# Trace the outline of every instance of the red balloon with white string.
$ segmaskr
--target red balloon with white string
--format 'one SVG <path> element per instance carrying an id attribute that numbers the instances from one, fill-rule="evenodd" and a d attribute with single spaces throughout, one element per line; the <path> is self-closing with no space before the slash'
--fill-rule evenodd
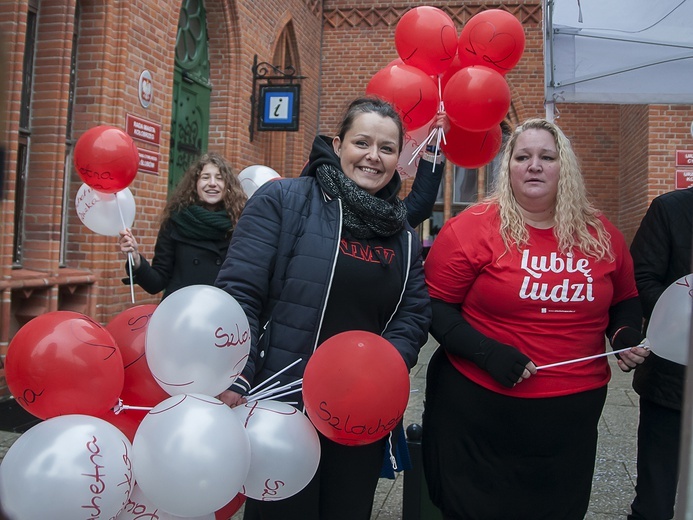
<path id="1" fill-rule="evenodd" d="M 82 134 L 75 145 L 73 153 L 74 164 L 77 172 L 83 182 L 95 190 L 106 193 L 116 193 L 129 186 L 136 176 L 139 165 L 139 153 L 136 145 L 131 137 L 124 131 L 116 127 L 105 125 L 101 125 L 91 128 Z"/>

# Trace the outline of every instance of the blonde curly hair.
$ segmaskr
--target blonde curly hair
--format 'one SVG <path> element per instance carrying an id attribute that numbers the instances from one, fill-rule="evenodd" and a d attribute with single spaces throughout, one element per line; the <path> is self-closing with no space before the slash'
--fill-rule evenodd
<path id="1" fill-rule="evenodd" d="M 566 254 L 575 248 L 590 257 L 600 260 L 614 261 L 614 256 L 611 245 L 611 236 L 597 216 L 601 213 L 589 202 L 577 158 L 569 140 L 558 126 L 544 119 L 537 118 L 526 121 L 515 129 L 506 143 L 493 192 L 483 202 L 498 205 L 500 220 L 500 231 L 507 251 L 514 245 L 519 250 L 528 243 L 529 235 L 521 210 L 512 190 L 510 175 L 510 164 L 518 137 L 524 132 L 531 129 L 545 130 L 553 136 L 557 148 L 560 170 L 557 191 L 553 232 L 562 253 Z M 596 236 L 591 233 L 590 228 L 596 232 Z"/>

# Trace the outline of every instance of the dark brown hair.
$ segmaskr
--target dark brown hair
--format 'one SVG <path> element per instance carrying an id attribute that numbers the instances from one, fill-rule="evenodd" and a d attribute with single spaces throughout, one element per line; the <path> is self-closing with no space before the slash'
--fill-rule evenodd
<path id="1" fill-rule="evenodd" d="M 350 103 L 343 118 L 338 130 L 338 137 L 343 142 L 346 134 L 351 128 L 357 116 L 364 113 L 375 113 L 383 117 L 392 119 L 397 126 L 399 135 L 399 147 L 398 152 L 402 151 L 405 130 L 401 119 L 398 113 L 392 105 L 386 101 L 373 97 L 365 97 L 356 99 Z"/>

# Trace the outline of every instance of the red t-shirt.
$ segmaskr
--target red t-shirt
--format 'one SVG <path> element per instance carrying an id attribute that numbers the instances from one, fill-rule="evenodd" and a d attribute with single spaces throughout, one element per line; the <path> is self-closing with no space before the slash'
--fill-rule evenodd
<path id="1" fill-rule="evenodd" d="M 469 209 L 446 223 L 438 235 L 425 261 L 425 274 L 431 297 L 452 303 L 462 303 L 462 315 L 475 329 L 489 337 L 518 349 L 525 354 L 538 366 L 604 353 L 609 308 L 620 301 L 637 296 L 632 260 L 622 234 L 604 217 L 599 217 L 609 234 L 615 258 L 612 262 L 587 257 L 578 251 L 568 255 L 560 253 L 552 229 L 528 228 L 530 236 L 528 244 L 519 251 L 513 247 L 507 252 L 500 235 L 497 205 L 481 205 Z M 460 372 L 480 385 L 499 393 L 520 397 L 547 397 L 565 395 L 597 388 L 607 384 L 610 378 L 610 371 L 606 357 L 539 370 L 536 375 L 510 389 L 495 382 L 489 374 L 468 360 L 449 354 L 451 361 Z"/>

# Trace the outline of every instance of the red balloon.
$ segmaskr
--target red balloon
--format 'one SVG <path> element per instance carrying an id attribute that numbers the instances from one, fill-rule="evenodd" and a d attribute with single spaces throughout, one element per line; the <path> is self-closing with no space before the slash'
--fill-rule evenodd
<path id="1" fill-rule="evenodd" d="M 444 90 L 447 83 L 452 76 L 457 72 L 462 69 L 466 67 L 476 65 L 470 60 L 468 55 L 456 55 L 452 62 L 450 66 L 440 77 L 441 87 L 441 91 Z"/>
<path id="2" fill-rule="evenodd" d="M 390 67 L 396 65 L 403 65 L 404 63 L 402 59 L 400 58 L 396 58 L 386 65 L 386 67 Z"/>
<path id="3" fill-rule="evenodd" d="M 366 89 L 366 95 L 378 97 L 391 103 L 398 112 L 406 129 L 411 130 L 418 128 L 429 122 L 437 112 L 439 106 L 438 91 L 436 83 L 432 78 L 420 69 L 405 64 L 385 67 L 376 73 L 369 82 Z"/>
<path id="4" fill-rule="evenodd" d="M 458 42 L 457 31 L 453 21 L 445 12 L 438 8 L 429 6 L 421 6 L 412 9 L 405 13 L 397 24 L 395 31 L 395 45 L 398 53 L 405 64 L 417 67 L 429 75 L 437 75 L 445 71 L 451 64 L 453 59 L 457 52 Z"/>
<path id="5" fill-rule="evenodd" d="M 131 443 L 134 442 L 134 437 L 138 427 L 148 412 L 143 410 L 121 410 L 117 415 L 112 409 L 97 417 L 108 422 L 119 429 L 130 441 Z"/>
<path id="6" fill-rule="evenodd" d="M 225 506 L 221 509 L 215 512 L 215 520 L 230 520 L 238 510 L 242 507 L 246 500 L 245 496 L 239 493 Z"/>
<path id="7" fill-rule="evenodd" d="M 478 168 L 492 161 L 496 156 L 500 150 L 502 143 L 502 130 L 499 124 L 487 131 L 477 132 L 471 132 L 452 125 L 450 129 L 445 135 L 446 143 L 441 143 L 441 148 L 448 160 L 457 165 L 462 167 L 471 169 Z"/>
<path id="8" fill-rule="evenodd" d="M 111 334 L 103 327 L 84 314 L 68 311 L 54 311 L 33 318 L 20 329 L 9 344 L 5 366 L 7 383 L 10 391 L 20 405 L 33 415 L 42 419 L 71 414 L 99 415 L 114 407 L 123 388 L 124 372 L 121 354 Z"/>
<path id="9" fill-rule="evenodd" d="M 410 381 L 407 368 L 400 354 L 390 342 L 378 335 L 368 332 L 356 330 L 340 333 L 323 342 L 308 361 L 303 378 L 303 398 L 307 414 L 316 429 L 332 441 L 345 445 L 365 445 L 383 438 L 401 421 L 408 402 Z"/>
<path id="10" fill-rule="evenodd" d="M 443 92 L 450 78 L 457 72 L 466 66 L 461 63 L 459 56 L 455 56 L 450 66 L 440 77 L 441 92 L 442 90 Z"/>
<path id="11" fill-rule="evenodd" d="M 108 324 L 106 328 L 114 338 L 122 356 L 124 367 L 124 384 L 121 396 L 124 404 L 134 406 L 155 406 L 170 396 L 156 381 L 151 373 L 145 357 L 145 341 L 147 326 L 152 315 L 158 305 L 151 304 L 131 307 L 114 317 Z"/>
<path id="12" fill-rule="evenodd" d="M 479 132 L 488 130 L 497 125 L 504 119 L 510 106 L 511 96 L 509 87 L 504 77 L 494 70 L 480 66 L 464 67 L 449 79 L 443 92 L 443 100 L 446 111 L 452 123 L 469 131 Z"/>
<path id="13" fill-rule="evenodd" d="M 518 63 L 523 53 L 525 45 L 525 35 L 521 22 L 513 15 L 505 10 L 497 9 L 490 9 L 476 14 L 466 23 L 461 32 L 459 40 L 458 53 L 463 62 L 475 65 L 481 65 L 489 67 L 504 75 Z"/>
<path id="14" fill-rule="evenodd" d="M 137 147 L 132 138 L 123 131 L 116 127 L 101 125 L 88 130 L 78 139 L 74 149 L 74 162 L 77 172 L 85 184 L 100 192 L 109 193 L 115 193 L 124 189 L 134 180 L 139 166 L 139 155 Z"/>

